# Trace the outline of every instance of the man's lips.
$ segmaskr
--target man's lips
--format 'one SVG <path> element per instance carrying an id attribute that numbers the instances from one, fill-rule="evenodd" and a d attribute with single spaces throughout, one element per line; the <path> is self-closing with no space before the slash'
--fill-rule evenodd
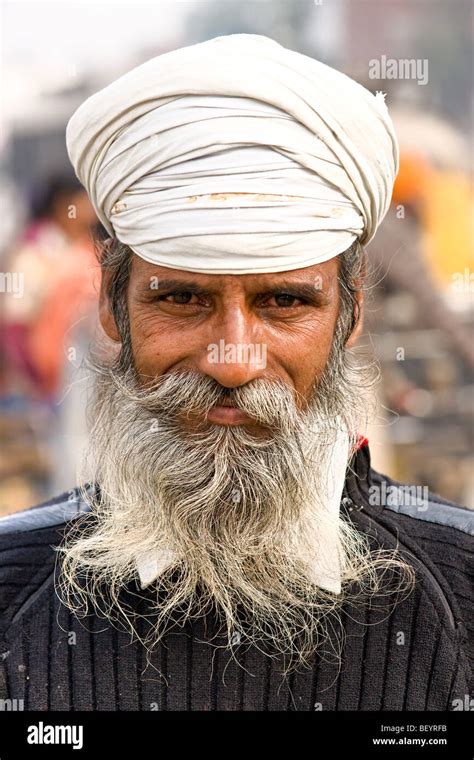
<path id="1" fill-rule="evenodd" d="M 228 405 L 215 405 L 207 412 L 207 419 L 210 423 L 225 425 L 237 425 L 254 423 L 254 420 L 238 408 Z"/>

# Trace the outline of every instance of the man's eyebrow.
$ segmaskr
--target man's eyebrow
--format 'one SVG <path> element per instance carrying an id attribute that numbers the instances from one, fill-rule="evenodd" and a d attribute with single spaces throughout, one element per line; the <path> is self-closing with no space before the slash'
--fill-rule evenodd
<path id="1" fill-rule="evenodd" d="M 318 281 L 318 285 L 307 282 L 295 281 L 297 282 L 286 281 L 272 284 L 266 287 L 262 287 L 262 292 L 268 293 L 277 292 L 287 293 L 286 292 L 299 297 L 311 299 L 319 295 L 326 295 L 326 289 Z"/>
<path id="2" fill-rule="evenodd" d="M 325 289 L 319 281 L 317 285 L 309 282 L 293 281 L 286 280 L 267 284 L 262 283 L 258 288 L 259 294 L 282 293 L 290 293 L 295 296 L 303 298 L 313 299 L 319 295 L 325 295 Z M 142 292 L 159 293 L 166 291 L 188 292 L 199 295 L 206 295 L 218 292 L 219 289 L 214 286 L 205 286 L 192 280 L 162 279 L 157 277 L 156 282 L 152 281 L 149 282 L 141 288 Z"/>
<path id="3" fill-rule="evenodd" d="M 211 292 L 209 287 L 205 287 L 194 281 L 189 280 L 163 279 L 157 277 L 153 277 L 140 289 L 144 292 L 149 291 L 152 293 L 161 292 L 167 290 L 185 291 L 198 294 L 202 294 Z"/>

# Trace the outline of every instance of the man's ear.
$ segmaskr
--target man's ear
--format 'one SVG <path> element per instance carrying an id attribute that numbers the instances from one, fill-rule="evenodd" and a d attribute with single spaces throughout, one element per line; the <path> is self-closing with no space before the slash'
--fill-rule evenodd
<path id="1" fill-rule="evenodd" d="M 355 296 L 357 304 L 358 314 L 358 320 L 353 330 L 346 343 L 346 348 L 351 348 L 357 341 L 361 334 L 363 330 L 364 312 L 364 294 L 362 289 L 357 291 Z"/>
<path id="2" fill-rule="evenodd" d="M 109 338 L 116 342 L 121 342 L 120 334 L 116 324 L 108 294 L 109 292 L 109 286 L 112 273 L 107 270 L 103 270 L 102 275 L 99 300 L 99 319 L 102 327 Z"/>

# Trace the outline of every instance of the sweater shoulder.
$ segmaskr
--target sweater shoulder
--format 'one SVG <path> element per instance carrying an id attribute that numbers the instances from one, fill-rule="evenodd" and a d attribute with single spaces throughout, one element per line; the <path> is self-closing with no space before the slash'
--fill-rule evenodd
<path id="1" fill-rule="evenodd" d="M 429 570 L 436 579 L 455 612 L 455 617 L 465 630 L 467 638 L 466 649 L 474 667 L 474 510 L 451 502 L 423 487 L 404 484 L 371 470 L 368 498 L 372 513 L 391 530 L 401 544 L 407 546 Z"/>
<path id="2" fill-rule="evenodd" d="M 450 582 L 452 589 L 474 604 L 474 510 L 451 502 L 432 492 L 424 486 L 418 486 L 401 483 L 372 470 L 368 492 L 369 505 L 380 520 L 389 524 L 395 529 L 400 541 L 409 543 L 425 555 Z"/>
<path id="3" fill-rule="evenodd" d="M 371 506 L 378 508 L 381 517 L 397 516 L 397 521 L 401 529 L 413 536 L 427 539 L 431 537 L 433 541 L 464 547 L 469 552 L 474 552 L 474 510 L 447 500 L 431 491 L 425 486 L 401 483 L 371 469 L 370 485 L 368 491 L 368 499 Z"/>
<path id="4" fill-rule="evenodd" d="M 54 572 L 57 554 L 55 549 L 61 542 L 66 528 L 82 514 L 91 508 L 82 500 L 79 488 L 75 488 L 50 500 L 22 511 L 0 518 L 0 634 L 4 632 L 20 609 L 30 604 L 48 583 Z"/>

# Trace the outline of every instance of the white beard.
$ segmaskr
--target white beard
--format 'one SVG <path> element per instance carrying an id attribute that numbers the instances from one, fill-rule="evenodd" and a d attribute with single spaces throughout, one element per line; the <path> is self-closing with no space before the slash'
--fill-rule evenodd
<path id="1" fill-rule="evenodd" d="M 97 416 L 92 435 L 92 479 L 100 484 L 100 500 L 91 504 L 97 522 L 86 536 L 64 543 L 62 588 L 66 604 L 74 609 L 73 596 L 95 598 L 106 592 L 118 607 L 120 590 L 137 575 L 137 559 L 161 571 L 156 581 L 155 626 L 144 644 L 153 648 L 165 632 L 171 612 L 184 605 L 188 617 L 212 605 L 217 611 L 231 642 L 236 634 L 250 642 L 269 642 L 272 649 L 304 662 L 324 635 L 323 621 L 342 604 L 344 583 L 363 581 L 375 589 L 381 560 L 371 557 L 366 540 L 338 513 L 348 457 L 361 406 L 360 389 L 339 373 L 335 396 L 327 389 L 336 379 L 326 375 L 303 413 L 297 409 L 291 389 L 278 383 L 260 380 L 232 391 L 234 403 L 265 426 L 266 435 L 255 435 L 244 426 L 228 427 L 203 423 L 196 430 L 184 428 L 177 415 L 210 408 L 223 394 L 213 379 L 188 372 L 163 375 L 152 389 L 140 389 L 131 375 L 98 377 Z M 88 593 L 76 581 L 79 572 L 89 576 Z"/>

